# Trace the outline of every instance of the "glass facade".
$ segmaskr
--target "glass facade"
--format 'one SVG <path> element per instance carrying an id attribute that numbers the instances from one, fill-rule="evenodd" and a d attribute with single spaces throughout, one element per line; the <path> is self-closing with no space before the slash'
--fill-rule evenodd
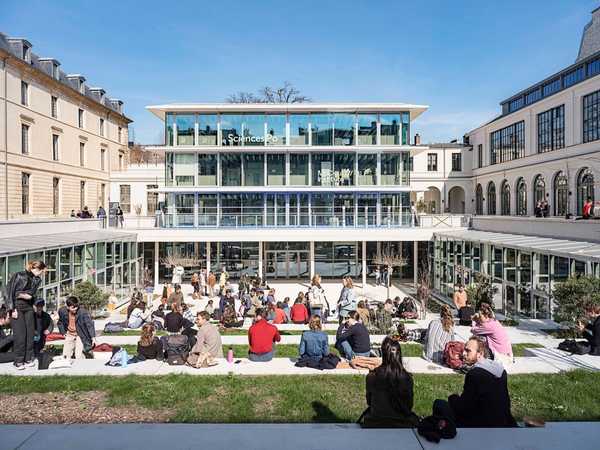
<path id="1" fill-rule="evenodd" d="M 561 105 L 541 113 L 537 115 L 538 141 L 538 153 L 546 152 L 564 148 L 565 144 L 565 128 L 564 105 Z"/>
<path id="2" fill-rule="evenodd" d="M 596 91 L 583 97 L 583 142 L 591 142 L 600 139 L 600 91 Z"/>
<path id="3" fill-rule="evenodd" d="M 525 156 L 525 126 L 524 121 L 520 121 L 509 126 L 493 132 L 490 135 L 490 158 L 491 164 L 496 164 L 512 160 L 521 158 Z"/>

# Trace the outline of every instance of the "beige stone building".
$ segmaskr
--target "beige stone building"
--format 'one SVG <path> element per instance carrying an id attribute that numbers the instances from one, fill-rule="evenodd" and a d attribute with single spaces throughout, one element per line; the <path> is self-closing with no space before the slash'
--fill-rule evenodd
<path id="1" fill-rule="evenodd" d="M 103 89 L 88 86 L 84 76 L 77 74 L 66 74 L 56 59 L 39 57 L 32 52 L 32 45 L 25 39 L 8 37 L 0 33 L 0 220 L 28 217 L 69 216 L 72 210 L 79 211 L 86 205 L 94 215 L 99 205 L 108 206 L 111 171 L 123 170 L 127 162 L 128 124 L 132 121 L 123 114 L 123 102 L 109 97 Z"/>

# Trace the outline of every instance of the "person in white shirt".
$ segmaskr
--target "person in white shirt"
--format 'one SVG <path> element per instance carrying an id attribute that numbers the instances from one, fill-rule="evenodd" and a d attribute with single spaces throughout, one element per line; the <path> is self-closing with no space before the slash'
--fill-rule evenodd
<path id="1" fill-rule="evenodd" d="M 139 302 L 135 309 L 132 312 L 129 318 L 128 325 L 129 328 L 136 329 L 142 327 L 146 323 L 150 323 L 152 314 L 151 310 L 146 308 L 145 302 Z"/>

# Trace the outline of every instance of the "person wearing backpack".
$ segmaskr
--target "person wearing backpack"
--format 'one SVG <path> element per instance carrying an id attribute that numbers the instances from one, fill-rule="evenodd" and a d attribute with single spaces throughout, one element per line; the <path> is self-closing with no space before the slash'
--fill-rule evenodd
<path id="1" fill-rule="evenodd" d="M 344 322 L 350 311 L 356 311 L 357 305 L 357 301 L 354 293 L 353 286 L 352 278 L 346 275 L 342 280 L 343 286 L 338 301 L 337 306 L 339 313 L 339 322 L 340 324 Z"/>
<path id="2" fill-rule="evenodd" d="M 59 319 L 57 323 L 60 333 L 65 336 L 65 342 L 63 348 L 63 357 L 70 359 L 74 353 L 75 359 L 82 359 L 84 353 L 90 353 L 95 345 L 95 328 L 94 323 L 88 311 L 79 306 L 79 299 L 73 295 L 66 298 L 66 306 L 61 307 L 58 312 Z"/>
<path id="3" fill-rule="evenodd" d="M 35 366 L 34 350 L 35 324 L 34 310 L 33 305 L 37 295 L 37 292 L 42 283 L 42 277 L 46 269 L 46 265 L 43 261 L 37 260 L 28 262 L 26 270 L 13 274 L 7 284 L 6 303 L 7 308 L 10 312 L 11 318 L 11 327 L 13 332 L 14 340 L 13 349 L 15 358 L 14 365 L 19 370 Z"/>
<path id="4" fill-rule="evenodd" d="M 472 366 L 465 376 L 463 391 L 460 395 L 454 394 L 448 397 L 448 401 L 439 399 L 435 400 L 433 404 L 433 416 L 447 418 L 460 427 L 476 427 L 481 428 L 504 427 L 517 427 L 516 421 L 511 413 L 511 403 L 508 389 L 507 374 L 502 365 L 497 361 L 486 359 L 486 344 L 484 339 L 473 336 L 466 343 L 463 354 L 463 359 L 466 364 Z"/>
<path id="5" fill-rule="evenodd" d="M 440 364 L 444 364 L 444 351 L 448 343 L 453 340 L 454 332 L 454 321 L 450 309 L 447 305 L 443 305 L 440 312 L 440 318 L 432 320 L 429 324 L 424 340 L 423 347 L 423 358 L 434 363 Z"/>
<path id="6" fill-rule="evenodd" d="M 417 415 L 412 411 L 414 400 L 412 375 L 403 366 L 401 346 L 399 340 L 387 336 L 381 345 L 382 362 L 380 366 L 369 372 L 366 379 L 366 399 L 368 407 L 359 420 L 359 424 L 364 428 L 412 428 L 417 426 L 419 419 Z"/>

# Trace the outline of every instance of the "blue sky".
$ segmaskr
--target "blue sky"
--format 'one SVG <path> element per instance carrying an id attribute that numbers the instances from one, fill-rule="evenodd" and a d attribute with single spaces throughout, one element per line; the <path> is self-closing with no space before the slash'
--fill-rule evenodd
<path id="1" fill-rule="evenodd" d="M 430 109 L 413 123 L 413 132 L 419 132 L 424 142 L 450 141 L 498 114 L 500 101 L 522 89 L 575 62 L 582 29 L 599 0 L 407 1 L 309 1 L 300 2 L 270 1 L 172 1 L 2 0 L 0 31 L 15 37 L 27 37 L 38 56 L 58 58 L 67 73 L 83 73 L 91 86 L 102 86 L 111 96 L 124 100 L 126 114 L 134 120 L 135 140 L 143 144 L 161 142 L 162 123 L 144 109 L 146 105 L 170 102 L 219 102 L 236 91 L 254 91 L 265 85 L 278 85 L 287 79 L 315 101 L 396 101 L 430 105 Z"/>

